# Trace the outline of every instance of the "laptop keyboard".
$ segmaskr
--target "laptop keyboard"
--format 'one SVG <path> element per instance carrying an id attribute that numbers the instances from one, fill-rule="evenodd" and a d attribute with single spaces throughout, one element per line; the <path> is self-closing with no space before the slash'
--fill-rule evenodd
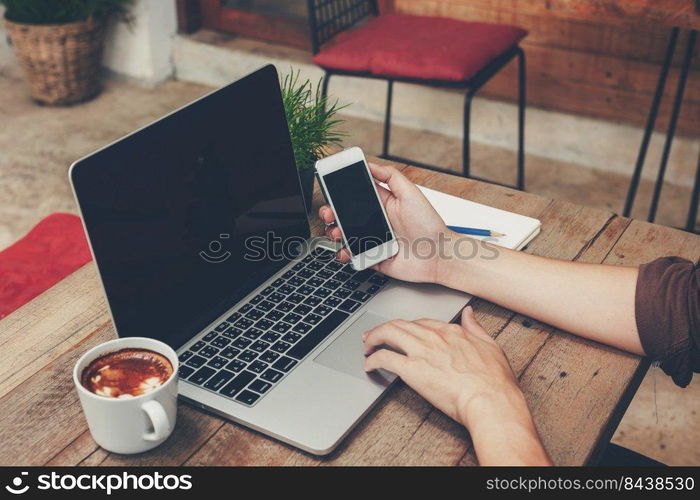
<path id="1" fill-rule="evenodd" d="M 335 253 L 324 249 L 315 249 L 208 333 L 188 347 L 180 356 L 179 378 L 251 407 L 286 376 L 317 346 L 325 339 L 347 318 L 377 293 L 388 280 L 385 276 L 370 269 L 358 272 L 334 259 Z"/>

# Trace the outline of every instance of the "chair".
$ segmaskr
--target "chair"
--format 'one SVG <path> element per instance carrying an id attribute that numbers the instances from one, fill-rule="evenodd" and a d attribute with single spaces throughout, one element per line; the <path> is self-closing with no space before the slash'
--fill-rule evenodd
<path id="1" fill-rule="evenodd" d="M 622 215 L 629 218 L 633 207 L 652 134 L 654 130 L 670 67 L 673 60 L 681 28 L 676 27 L 672 29 L 647 121 L 636 163 L 630 182 Z M 684 93 L 688 77 L 692 64 L 698 30 L 691 30 L 689 34 L 685 53 L 681 67 L 659 168 L 653 192 L 647 222 L 655 222 L 656 215 L 664 182 L 667 163 L 669 159 L 683 100 Z M 697 232 L 696 228 L 700 201 L 700 159 L 699 157 L 685 228 L 689 232 Z"/>
<path id="2" fill-rule="evenodd" d="M 405 82 L 465 91 L 463 123 L 464 129 L 463 141 L 462 176 L 474 178 L 470 173 L 470 120 L 471 102 L 477 91 L 507 64 L 517 56 L 519 64 L 518 89 L 518 145 L 516 189 L 524 190 L 525 53 L 517 44 L 528 33 L 523 29 L 513 26 L 460 21 L 455 19 L 394 14 L 379 15 L 376 0 L 308 0 L 313 61 L 325 71 L 321 93 L 325 96 L 330 78 L 334 75 L 341 75 L 384 80 L 388 81 L 382 153 L 379 157 L 449 173 L 454 172 L 390 154 L 390 139 L 393 82 Z M 356 26 L 367 18 L 367 23 Z"/>

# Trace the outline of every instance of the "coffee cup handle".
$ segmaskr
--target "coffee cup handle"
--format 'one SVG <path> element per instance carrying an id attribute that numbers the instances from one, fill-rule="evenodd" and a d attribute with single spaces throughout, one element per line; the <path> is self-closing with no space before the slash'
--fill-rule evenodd
<path id="1" fill-rule="evenodd" d="M 141 407 L 143 411 L 147 414 L 153 425 L 153 432 L 150 432 L 143 435 L 143 438 L 148 441 L 158 441 L 167 437 L 171 430 L 170 424 L 166 413 L 162 405 L 157 400 L 151 400 L 144 403 Z"/>

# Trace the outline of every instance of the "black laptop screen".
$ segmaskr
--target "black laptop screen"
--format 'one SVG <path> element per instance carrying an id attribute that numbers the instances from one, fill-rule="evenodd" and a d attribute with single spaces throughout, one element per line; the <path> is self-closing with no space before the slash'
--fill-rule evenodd
<path id="1" fill-rule="evenodd" d="M 261 238 L 302 241 L 309 232 L 276 75 L 270 66 L 192 104 L 74 165 L 71 176 L 119 336 L 144 336 L 159 339 L 177 348 L 225 311 L 286 263 L 282 256 L 264 251 Z"/>

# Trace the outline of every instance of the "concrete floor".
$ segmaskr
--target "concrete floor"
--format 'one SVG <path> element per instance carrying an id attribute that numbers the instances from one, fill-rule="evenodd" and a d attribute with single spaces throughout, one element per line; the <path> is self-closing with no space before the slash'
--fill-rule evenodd
<path id="1" fill-rule="evenodd" d="M 0 250 L 23 235 L 44 216 L 56 211 L 77 212 L 67 181 L 67 170 L 71 162 L 209 91 L 207 87 L 173 81 L 154 88 L 145 88 L 113 79 L 106 81 L 105 92 L 96 100 L 70 108 L 50 108 L 38 106 L 28 98 L 26 85 L 11 54 L 0 52 Z M 651 370 L 614 437 L 614 441 L 669 464 L 700 465 L 700 426 L 697 416 L 700 411 L 700 380 L 698 376 L 687 390 L 679 390 L 659 371 Z M 528 156 L 527 161 L 527 191 L 551 197 L 620 211 L 627 184 L 625 177 Z M 394 134 L 395 153 L 421 160 L 455 167 L 459 166 L 459 140 L 413 130 L 395 129 Z M 473 173 L 511 182 L 515 164 L 514 153 L 496 148 L 473 145 Z M 362 146 L 368 153 L 377 153 L 380 148 L 381 128 L 380 124 L 350 118 L 344 126 L 352 135 L 348 142 Z M 659 222 L 682 225 L 687 190 L 667 185 Z M 652 186 L 645 182 L 640 200 L 646 200 Z M 646 203 L 641 201 L 638 208 L 640 215 Z"/>
<path id="2" fill-rule="evenodd" d="M 526 165 L 526 190 L 546 197 L 564 199 L 576 203 L 605 209 L 618 213 L 622 213 L 630 180 L 628 176 L 588 168 L 527 154 Z M 409 128 L 392 127 L 390 152 L 399 156 L 461 172 L 461 139 Z M 471 143 L 471 171 L 473 175 L 512 185 L 516 183 L 516 152 L 480 143 Z M 677 227 L 685 226 L 691 192 L 689 188 L 666 183 L 663 188 L 656 219 L 657 223 Z M 381 152 L 383 125 L 377 122 L 346 117 L 345 130 L 351 134 L 347 142 L 361 146 L 367 151 L 377 154 Z M 646 219 L 654 183 L 644 179 L 640 184 L 632 215 L 636 218 Z"/>

